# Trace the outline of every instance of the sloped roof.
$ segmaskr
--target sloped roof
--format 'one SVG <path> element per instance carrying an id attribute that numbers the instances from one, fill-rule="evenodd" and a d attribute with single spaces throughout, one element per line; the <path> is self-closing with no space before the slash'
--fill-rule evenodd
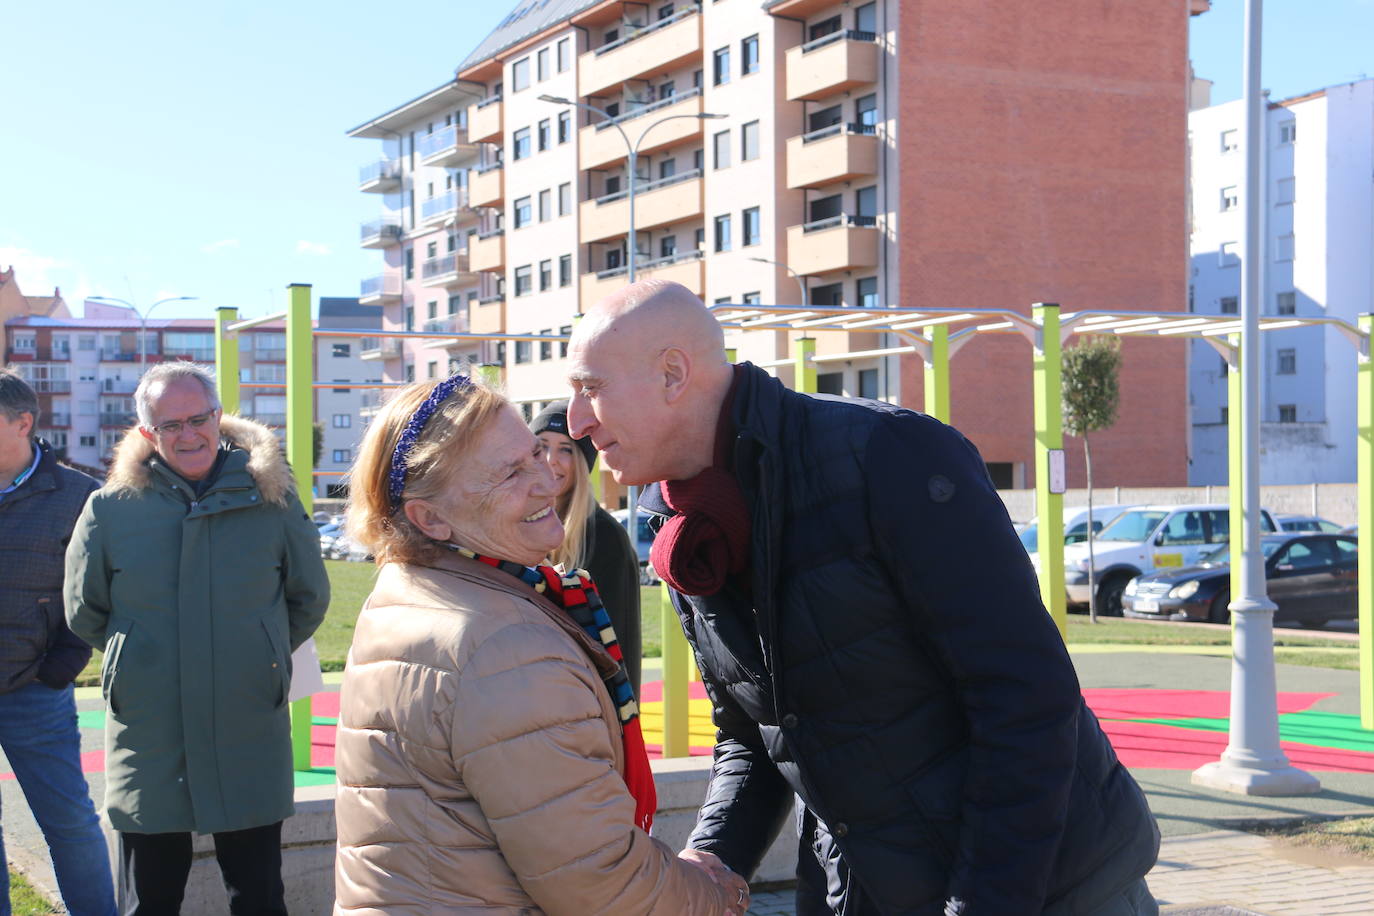
<path id="1" fill-rule="evenodd" d="M 495 55 L 501 51 L 522 41 L 603 1 L 601 0 L 523 0 L 497 26 L 463 61 L 456 69 L 460 72 Z"/>

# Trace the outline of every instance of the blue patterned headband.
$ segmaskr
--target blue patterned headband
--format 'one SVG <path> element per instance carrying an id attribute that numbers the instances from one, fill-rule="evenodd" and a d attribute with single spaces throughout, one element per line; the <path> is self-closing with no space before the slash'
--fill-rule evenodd
<path id="1" fill-rule="evenodd" d="M 393 509 L 399 508 L 401 497 L 405 487 L 408 472 L 407 459 L 428 422 L 443 403 L 456 391 L 468 387 L 471 383 L 469 377 L 456 374 L 437 384 L 410 418 L 399 438 L 391 457 L 389 476 L 389 500 Z"/>

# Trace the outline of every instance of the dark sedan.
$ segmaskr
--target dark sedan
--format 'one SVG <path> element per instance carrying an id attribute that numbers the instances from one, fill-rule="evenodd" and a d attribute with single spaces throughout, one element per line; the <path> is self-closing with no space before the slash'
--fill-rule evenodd
<path id="1" fill-rule="evenodd" d="M 1268 596 L 1277 606 L 1276 619 L 1299 622 L 1307 626 L 1322 626 L 1330 619 L 1354 619 L 1357 615 L 1357 546 L 1355 538 L 1344 535 L 1289 533 L 1262 537 Z M 1127 585 L 1122 602 L 1124 615 L 1131 618 L 1223 622 L 1229 621 L 1230 582 L 1229 544 L 1203 557 L 1200 565 L 1139 576 Z"/>

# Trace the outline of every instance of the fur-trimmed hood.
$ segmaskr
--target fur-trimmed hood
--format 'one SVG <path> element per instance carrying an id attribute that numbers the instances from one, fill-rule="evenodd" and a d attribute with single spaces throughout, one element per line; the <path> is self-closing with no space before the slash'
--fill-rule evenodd
<path id="1" fill-rule="evenodd" d="M 279 443 L 270 428 L 254 420 L 226 414 L 220 420 L 220 434 L 223 441 L 248 453 L 247 469 L 266 503 L 285 506 L 295 492 L 295 482 Z M 151 470 L 147 461 L 154 453 L 153 444 L 140 433 L 136 426 L 129 429 L 116 447 L 113 461 L 106 479 L 107 488 L 119 492 L 132 493 L 146 489 L 151 484 Z"/>

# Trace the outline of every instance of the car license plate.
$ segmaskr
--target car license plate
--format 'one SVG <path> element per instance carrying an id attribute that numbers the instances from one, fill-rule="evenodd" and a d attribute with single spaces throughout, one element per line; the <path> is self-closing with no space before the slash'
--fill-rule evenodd
<path id="1" fill-rule="evenodd" d="M 1153 598 L 1139 598 L 1135 600 L 1133 609 L 1140 612 L 1158 612 L 1159 608 L 1158 600 Z"/>

